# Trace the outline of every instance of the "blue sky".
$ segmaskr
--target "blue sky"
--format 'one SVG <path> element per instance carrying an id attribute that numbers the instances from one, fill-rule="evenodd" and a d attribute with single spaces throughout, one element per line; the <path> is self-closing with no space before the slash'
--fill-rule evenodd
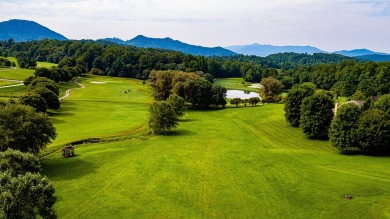
<path id="1" fill-rule="evenodd" d="M 193 44 L 207 46 L 222 46 L 250 44 L 254 43 L 280 45 L 311 45 L 327 51 L 346 49 L 363 48 L 390 53 L 390 0 L 242 0 L 112 0 L 0 0 L 0 21 L 5 21 L 11 19 L 25 19 L 35 21 L 72 39 L 96 39 L 108 37 L 118 37 L 124 39 L 130 39 L 140 34 L 151 37 L 169 37 Z"/>

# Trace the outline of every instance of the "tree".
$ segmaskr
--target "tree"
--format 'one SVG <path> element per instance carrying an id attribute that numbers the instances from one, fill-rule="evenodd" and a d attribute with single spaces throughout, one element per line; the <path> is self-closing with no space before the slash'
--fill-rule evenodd
<path id="1" fill-rule="evenodd" d="M 59 94 L 59 88 L 55 82 L 55 81 L 52 80 L 45 77 L 35 77 L 29 84 L 28 89 L 32 89 L 39 86 L 45 87 L 52 91 L 58 96 Z"/>
<path id="2" fill-rule="evenodd" d="M 242 99 L 240 98 L 233 98 L 230 102 L 231 106 L 232 104 L 236 105 L 237 108 L 238 106 L 242 101 Z"/>
<path id="3" fill-rule="evenodd" d="M 318 87 L 314 84 L 310 82 L 305 82 L 303 83 L 297 87 L 304 89 L 309 93 L 310 93 L 310 95 L 314 94 L 317 88 Z"/>
<path id="4" fill-rule="evenodd" d="M 302 129 L 304 134 L 310 138 L 321 139 L 327 139 L 329 134 L 329 128 L 334 115 L 333 114 L 332 110 L 334 106 L 333 100 L 324 92 L 320 92 L 304 99 L 303 99 L 301 107 L 300 126 Z"/>
<path id="5" fill-rule="evenodd" d="M 4 172 L 9 171 L 11 175 L 16 176 L 20 174 L 25 174 L 26 172 L 37 173 L 40 171 L 41 166 L 38 157 L 31 153 L 24 153 L 19 151 L 19 150 L 8 149 L 4 152 L 0 152 L 0 171 Z"/>
<path id="6" fill-rule="evenodd" d="M 387 112 L 390 116 L 390 94 L 386 94 L 382 96 L 381 96 L 375 104 L 375 108 L 377 108 L 377 109 Z"/>
<path id="7" fill-rule="evenodd" d="M 163 133 L 170 130 L 174 128 L 178 125 L 177 120 L 178 122 L 178 119 L 174 110 L 170 104 L 166 101 L 156 101 L 150 106 L 149 111 L 150 113 L 148 121 L 149 128 L 152 130 L 152 133 L 159 134 Z"/>
<path id="8" fill-rule="evenodd" d="M 262 98 L 263 102 L 267 103 L 278 102 L 282 99 L 280 95 L 280 94 L 282 91 L 284 86 L 283 85 L 280 81 L 272 77 L 268 77 L 261 80 L 260 84 L 262 85 L 262 88 L 260 88 L 260 94 Z"/>
<path id="9" fill-rule="evenodd" d="M 41 112 L 45 113 L 47 110 L 47 105 L 45 99 L 42 98 L 39 94 L 33 93 L 28 93 L 21 97 L 20 96 L 19 102 L 20 104 L 27 105 L 33 107 L 36 111 L 37 112 Z"/>
<path id="10" fill-rule="evenodd" d="M 48 178 L 37 173 L 32 173 L 20 174 L 16 176 L 12 176 L 10 172 L 0 172 L 0 217 L 3 218 L 15 219 L 20 218 L 36 218 L 39 216 L 42 218 L 57 218 L 53 207 L 56 201 L 56 197 L 54 196 L 55 190 L 53 184 Z"/>
<path id="11" fill-rule="evenodd" d="M 258 102 L 259 103 L 260 102 L 260 98 L 258 97 L 250 97 L 252 98 L 248 98 L 250 99 L 248 100 L 251 105 L 252 103 L 252 106 L 256 106 Z"/>
<path id="12" fill-rule="evenodd" d="M 154 90 L 153 95 L 155 100 L 166 100 L 169 96 L 173 86 L 172 84 L 173 72 L 156 71 L 152 71 L 150 75 L 149 76 L 150 80 L 150 84 Z"/>
<path id="13" fill-rule="evenodd" d="M 206 73 L 205 75 L 204 73 L 204 78 L 208 81 L 213 84 L 214 82 L 214 78 L 210 73 Z"/>
<path id="14" fill-rule="evenodd" d="M 219 85 L 216 85 L 212 86 L 212 104 L 216 106 L 217 108 L 220 104 L 224 108 L 226 104 L 226 97 L 227 89 L 224 87 Z"/>
<path id="15" fill-rule="evenodd" d="M 168 98 L 167 100 L 168 102 L 171 106 L 175 113 L 176 117 L 180 118 L 181 117 L 184 115 L 184 111 L 186 110 L 185 105 L 184 107 L 185 102 L 183 98 L 175 94 L 171 94 Z"/>
<path id="16" fill-rule="evenodd" d="M 210 104 L 212 104 L 212 94 L 213 96 L 212 89 L 212 85 L 209 81 L 203 80 L 197 80 L 194 85 L 192 89 L 192 101 L 191 101 L 194 106 L 205 108 L 209 107 Z"/>
<path id="17" fill-rule="evenodd" d="M 367 99 L 362 91 L 358 90 L 351 96 L 351 99 L 356 100 L 365 100 Z"/>
<path id="18" fill-rule="evenodd" d="M 60 103 L 57 95 L 52 91 L 44 87 L 40 87 L 38 86 L 31 90 L 31 93 L 34 93 L 39 95 L 46 101 L 48 109 L 52 109 L 56 110 L 59 109 L 60 105 Z"/>
<path id="19" fill-rule="evenodd" d="M 40 67 L 35 69 L 34 75 L 38 77 L 45 77 L 54 81 L 57 83 L 61 81 L 61 77 L 59 73 L 53 69 L 43 68 L 45 67 Z"/>
<path id="20" fill-rule="evenodd" d="M 386 112 L 379 110 L 376 109 L 372 110 L 368 110 L 363 112 L 358 122 L 357 134 L 359 142 L 360 148 L 363 152 L 364 151 L 371 153 L 381 153 L 386 152 L 386 153 L 390 152 L 390 116 Z"/>
<path id="21" fill-rule="evenodd" d="M 37 113 L 32 107 L 18 104 L 7 104 L 4 106 L 0 106 L 0 151 L 4 151 L 9 148 L 22 151 L 23 152 L 30 152 L 34 154 L 38 154 L 40 149 L 44 149 L 49 142 L 56 137 L 56 131 L 53 125 L 52 125 L 48 116 L 42 113 Z"/>
<path id="22" fill-rule="evenodd" d="M 289 122 L 292 126 L 296 127 L 299 127 L 300 123 L 299 124 L 301 113 L 301 106 L 303 99 L 313 94 L 315 90 L 298 87 L 298 88 L 291 89 L 288 93 L 284 104 L 285 117 L 288 123 Z"/>
<path id="23" fill-rule="evenodd" d="M 31 81 L 32 81 L 38 77 L 36 76 L 30 76 L 26 78 L 23 82 L 25 86 L 26 86 L 30 85 Z"/>
<path id="24" fill-rule="evenodd" d="M 359 141 L 357 131 L 358 125 L 358 121 L 361 114 L 361 110 L 356 104 L 350 103 L 351 104 L 346 104 L 342 106 L 337 110 L 337 114 L 331 124 L 330 133 L 330 139 L 333 146 L 342 152 L 351 151 L 355 150 L 359 148 Z"/>

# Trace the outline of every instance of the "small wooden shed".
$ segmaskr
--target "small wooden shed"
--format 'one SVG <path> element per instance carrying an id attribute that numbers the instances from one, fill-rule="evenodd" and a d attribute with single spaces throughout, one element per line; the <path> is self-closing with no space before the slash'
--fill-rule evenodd
<path id="1" fill-rule="evenodd" d="M 62 149 L 62 156 L 65 158 L 71 157 L 75 156 L 74 151 L 74 147 L 73 147 L 70 145 L 67 146 L 63 148 Z"/>

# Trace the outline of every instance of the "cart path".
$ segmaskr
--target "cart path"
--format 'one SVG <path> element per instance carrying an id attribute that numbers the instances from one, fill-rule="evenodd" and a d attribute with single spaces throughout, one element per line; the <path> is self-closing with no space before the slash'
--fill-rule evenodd
<path id="1" fill-rule="evenodd" d="M 14 80 L 10 79 L 0 78 L 0 80 L 12 82 L 16 82 L 20 84 L 9 85 L 5 86 L 0 86 L 0 89 L 5 88 L 20 86 L 24 85 L 23 82 L 23 81 L 18 80 Z"/>
<path id="2" fill-rule="evenodd" d="M 74 80 L 74 84 L 75 83 L 79 86 L 81 87 L 78 88 L 74 88 L 66 90 L 66 91 L 65 95 L 59 98 L 60 101 L 66 99 L 64 98 L 68 98 L 70 95 L 70 91 L 72 90 L 85 88 L 86 87 L 82 84 L 77 82 L 79 81 L 78 80 L 81 78 L 79 76 L 78 78 Z"/>

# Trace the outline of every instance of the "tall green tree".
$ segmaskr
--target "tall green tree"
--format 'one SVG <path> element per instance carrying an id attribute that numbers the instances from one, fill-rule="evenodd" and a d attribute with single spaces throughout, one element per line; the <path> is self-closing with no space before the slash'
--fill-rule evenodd
<path id="1" fill-rule="evenodd" d="M 60 103 L 57 95 L 52 91 L 44 87 L 36 86 L 38 87 L 35 87 L 29 92 L 40 95 L 46 102 L 47 106 L 47 108 L 56 110 L 60 108 Z"/>
<path id="2" fill-rule="evenodd" d="M 329 136 L 329 128 L 334 115 L 332 111 L 334 104 L 332 99 L 324 92 L 319 92 L 309 97 L 306 97 L 302 102 L 301 109 L 300 126 L 302 129 L 304 134 L 310 138 L 319 139 L 327 139 Z"/>
<path id="3" fill-rule="evenodd" d="M 33 88 L 41 86 L 41 87 L 45 87 L 52 91 L 58 96 L 59 94 L 59 88 L 55 81 L 45 77 L 38 77 L 34 76 L 32 77 L 28 77 L 30 78 L 26 79 L 25 84 L 28 79 L 29 81 L 27 85 L 29 90 L 33 89 Z"/>
<path id="4" fill-rule="evenodd" d="M 47 115 L 41 113 L 37 113 L 32 107 L 18 104 L 7 104 L 4 106 L 0 105 L 0 151 L 4 151 L 9 148 L 22 151 L 23 152 L 30 152 L 34 154 L 38 154 L 40 149 L 44 149 L 49 142 L 56 137 L 56 131 Z"/>
<path id="5" fill-rule="evenodd" d="M 307 97 L 312 95 L 315 91 L 311 89 L 307 89 L 298 87 L 299 88 L 292 89 L 289 91 L 285 100 L 284 106 L 285 116 L 286 119 L 291 125 L 295 127 L 299 127 L 300 123 L 301 111 L 301 106 L 303 99 Z"/>
<path id="6" fill-rule="evenodd" d="M 346 104 L 342 106 L 337 110 L 337 114 L 331 124 L 330 133 L 330 138 L 332 145 L 340 151 L 343 152 L 353 151 L 359 149 L 359 137 L 357 132 L 358 126 L 358 122 L 361 115 L 361 110 L 356 104 L 350 103 L 351 104 Z"/>
<path id="7" fill-rule="evenodd" d="M 150 106 L 149 110 L 150 114 L 149 115 L 148 123 L 149 127 L 154 134 L 161 134 L 167 131 L 174 129 L 178 124 L 178 118 L 172 106 L 166 101 L 156 101 Z"/>
<path id="8" fill-rule="evenodd" d="M 37 112 L 41 112 L 45 113 L 47 110 L 47 105 L 45 99 L 42 98 L 39 94 L 33 93 L 28 93 L 21 97 L 20 96 L 19 102 L 20 104 L 27 105 L 33 107 L 36 111 Z"/>
<path id="9" fill-rule="evenodd" d="M 377 108 L 377 109 L 387 112 L 390 116 L 390 94 L 386 94 L 382 96 L 381 96 L 375 104 L 375 108 Z"/>
<path id="10" fill-rule="evenodd" d="M 260 88 L 260 94 L 262 98 L 263 102 L 268 103 L 277 102 L 281 101 L 282 98 L 281 95 L 280 95 L 283 90 L 284 87 L 282 83 L 278 80 L 272 77 L 267 77 L 269 78 L 263 78 L 260 83 L 262 86 L 262 88 Z"/>
<path id="11" fill-rule="evenodd" d="M 360 148 L 363 151 L 374 153 L 386 153 L 390 152 L 390 116 L 386 112 L 379 110 L 376 109 L 372 110 L 368 110 L 363 112 L 361 117 L 359 118 L 357 132 Z"/>
<path id="12" fill-rule="evenodd" d="M 181 117 L 183 116 L 186 109 L 185 106 L 185 102 L 183 98 L 175 94 L 171 94 L 168 98 L 167 101 L 171 106 L 175 113 L 176 117 L 180 118 Z"/>
<path id="13" fill-rule="evenodd" d="M 0 171 L 5 172 L 7 171 L 11 173 L 11 175 L 16 176 L 20 174 L 25 174 L 26 172 L 37 173 L 40 171 L 41 166 L 38 157 L 31 153 L 25 153 L 21 152 L 18 150 L 14 150 L 9 148 L 4 152 L 0 152 Z"/>
<path id="14" fill-rule="evenodd" d="M 194 106 L 198 107 L 205 108 L 209 107 L 212 103 L 213 92 L 212 91 L 212 85 L 209 81 L 203 80 L 197 80 L 194 85 L 192 89 L 192 95 L 191 102 Z"/>
<path id="15" fill-rule="evenodd" d="M 227 102 L 226 101 L 226 97 L 227 89 L 225 87 L 218 85 L 213 85 L 212 88 L 212 104 L 217 107 L 220 105 L 221 105 L 224 109 Z"/>
<path id="16" fill-rule="evenodd" d="M 15 219 L 24 218 L 37 218 L 38 216 L 41 218 L 57 218 L 56 214 L 54 210 L 54 205 L 56 201 L 56 197 L 54 196 L 55 190 L 51 181 L 44 176 L 42 176 L 38 173 L 32 173 L 28 172 L 24 174 L 20 174 L 16 176 L 12 176 L 10 172 L 6 171 L 7 172 L 0 172 L 0 217 L 3 218 Z"/>

